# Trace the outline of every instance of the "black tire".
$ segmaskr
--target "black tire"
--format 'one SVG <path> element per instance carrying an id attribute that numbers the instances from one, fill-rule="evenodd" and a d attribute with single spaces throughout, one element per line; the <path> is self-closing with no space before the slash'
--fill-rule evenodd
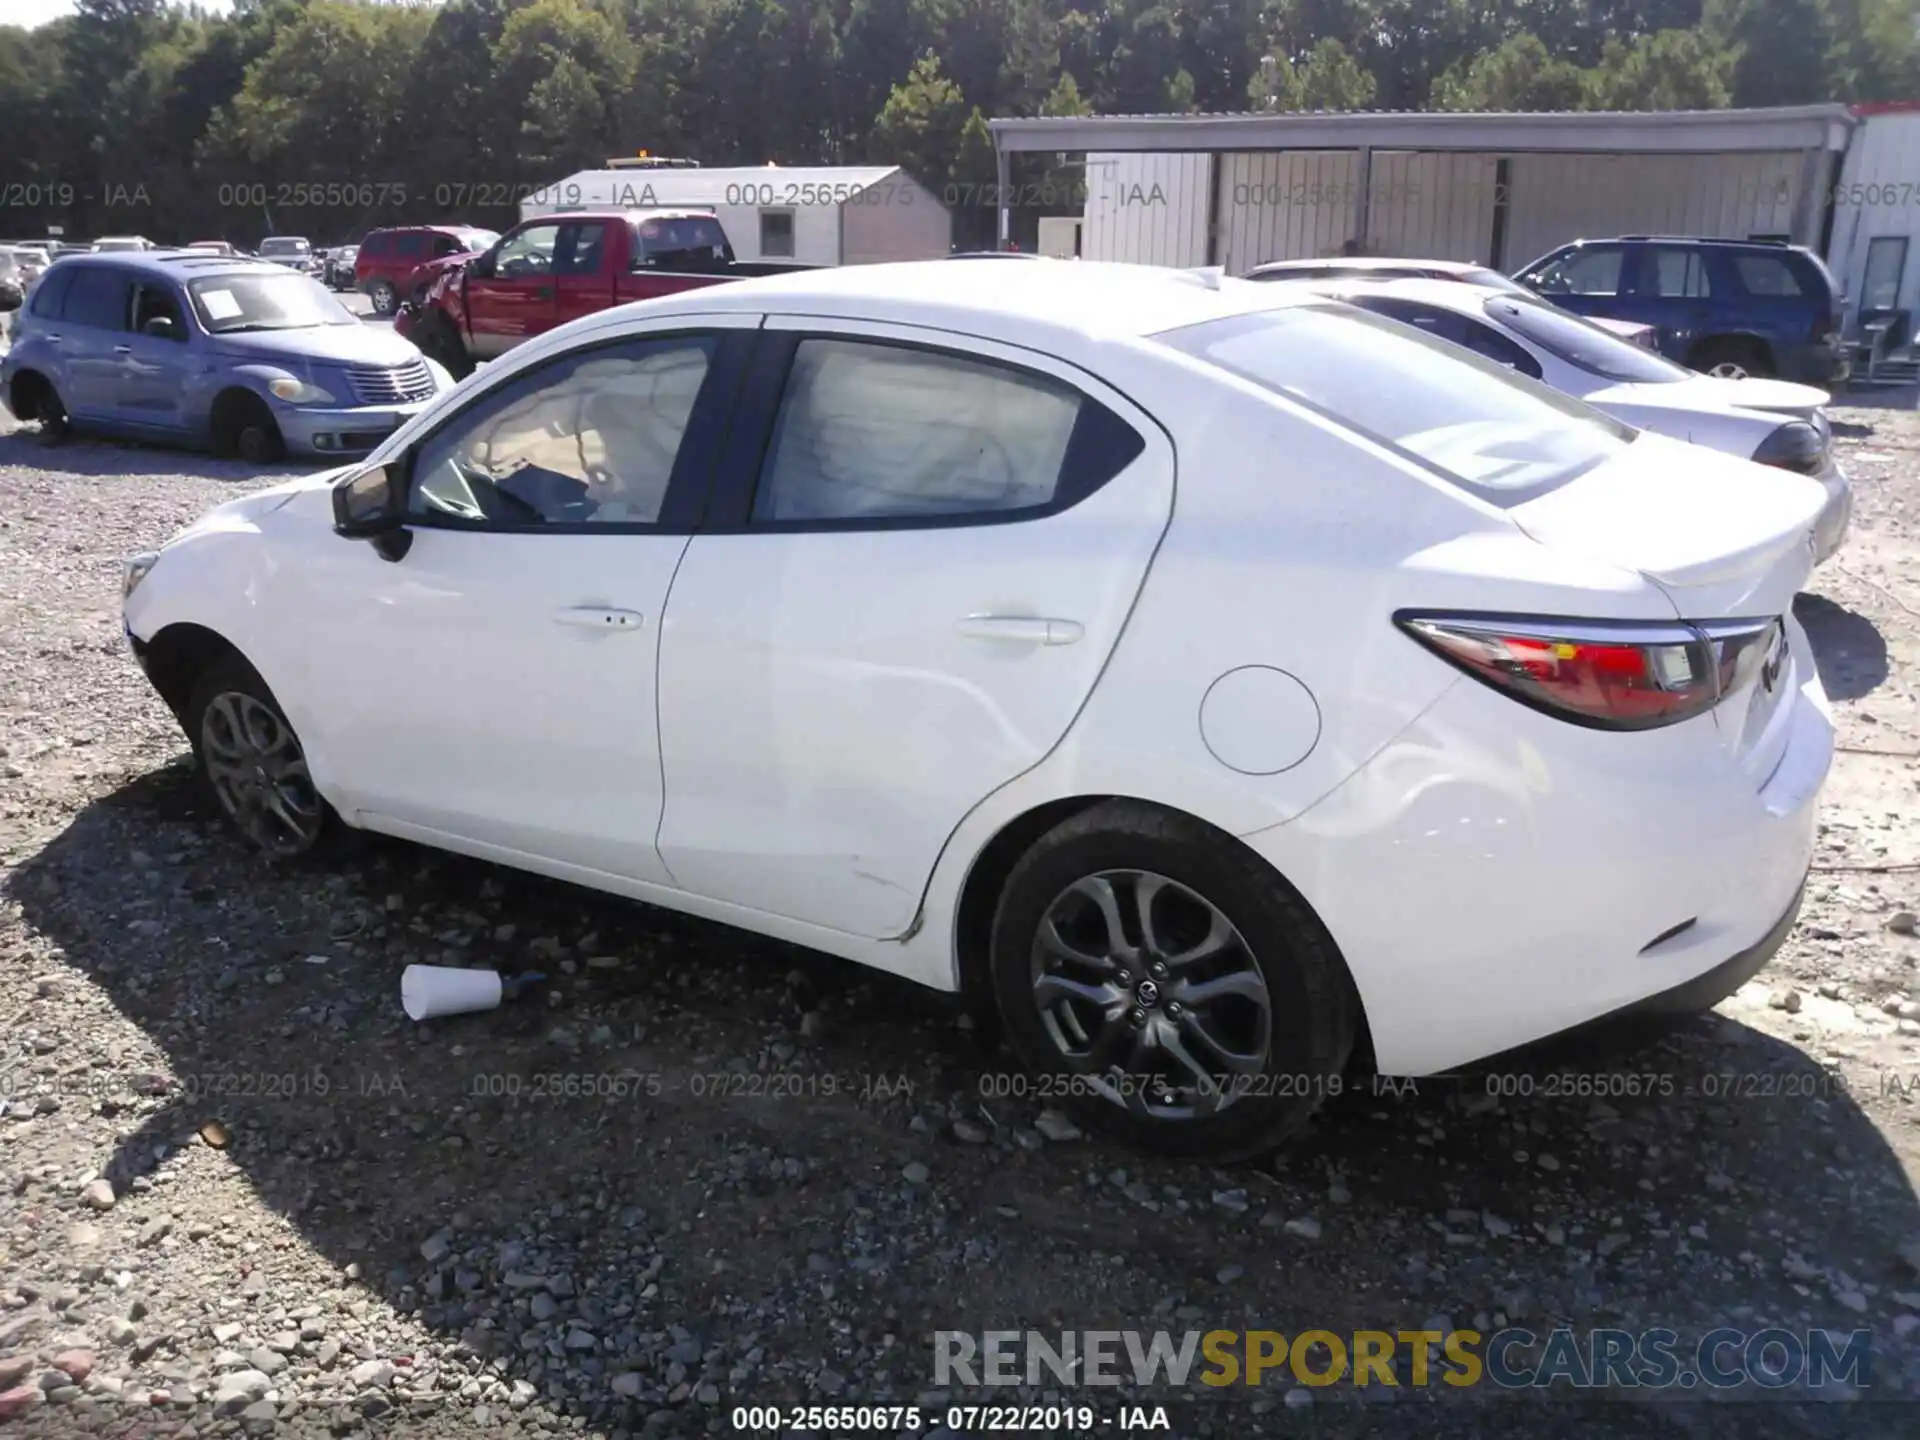
<path id="1" fill-rule="evenodd" d="M 1691 352 L 1689 360 L 1690 367 L 1704 374 L 1720 374 L 1730 378 L 1739 378 L 1734 372 L 1756 378 L 1772 378 L 1776 372 L 1765 347 L 1753 341 L 1736 337 L 1721 337 L 1704 341 Z"/>
<path id="2" fill-rule="evenodd" d="M 368 290 L 375 314 L 384 316 L 393 314 L 398 308 L 399 298 L 395 287 L 387 280 L 378 280 L 371 284 Z"/>
<path id="3" fill-rule="evenodd" d="M 250 392 L 232 392 L 216 401 L 213 422 L 213 437 L 216 452 L 224 456 L 236 457 L 254 465 L 270 465 L 284 458 L 286 451 L 283 437 L 271 411 L 264 400 Z"/>
<path id="4" fill-rule="evenodd" d="M 338 816 L 313 787 L 297 734 L 265 681 L 236 653 L 214 660 L 193 682 L 184 719 L 202 785 L 217 810 L 253 849 L 271 859 L 290 860 L 321 853 L 336 846 L 342 827 Z M 289 746 L 263 743 L 276 738 L 275 725 Z"/>
<path id="5" fill-rule="evenodd" d="M 451 322 L 439 311 L 429 310 L 422 313 L 408 337 L 425 356 L 443 366 L 456 381 L 464 379 L 472 373 L 475 367 Z"/>
<path id="6" fill-rule="evenodd" d="M 37 373 L 16 377 L 14 393 L 17 414 L 20 419 L 31 420 L 37 424 L 41 443 L 50 446 L 60 445 L 71 437 L 72 427 L 66 407 L 51 382 Z"/>
<path id="7" fill-rule="evenodd" d="M 1301 1129 L 1325 1098 L 1337 1093 L 1361 1023 L 1358 997 L 1333 941 L 1305 901 L 1260 859 L 1235 840 L 1191 818 L 1133 801 L 1108 801 L 1068 819 L 1038 840 L 1014 868 L 1002 890 L 991 933 L 991 981 L 1009 1044 L 1021 1062 L 1080 1117 L 1145 1149 L 1219 1161 L 1242 1159 L 1274 1148 Z M 1128 872 L 1142 872 L 1160 945 L 1144 947 L 1132 898 L 1118 907 L 1141 968 L 1152 968 L 1157 987 L 1127 962 L 1101 982 L 1106 990 L 1131 996 L 1120 1007 L 1086 1006 L 1110 1017 L 1078 1057 L 1058 1038 L 1080 1022 L 1037 997 L 1035 987 L 1061 965 L 1039 958 L 1062 953 L 1040 941 L 1042 922 L 1083 901 L 1082 883 L 1108 877 L 1117 895 Z M 1241 1003 L 1244 1023 L 1259 1007 L 1238 997 L 1255 971 L 1264 986 L 1266 1045 L 1256 1062 L 1209 1071 L 1232 1079 L 1194 1087 L 1193 1105 L 1153 1105 L 1144 1098 L 1158 1092 L 1142 1085 L 1094 1087 L 1101 1042 L 1121 1025 L 1159 1040 L 1171 1035 L 1180 1052 L 1213 1058 L 1201 1035 L 1235 1029 L 1235 1016 L 1204 1007 Z M 1208 957 L 1164 966 L 1166 937 L 1203 916 L 1195 901 L 1204 902 L 1206 919 L 1223 918 L 1233 935 L 1216 950 L 1186 948 L 1183 953 Z M 1230 964 L 1234 989 L 1202 1003 L 1191 976 L 1213 970 L 1216 982 Z M 1175 1074 L 1190 1074 L 1167 1049 L 1156 1052 Z M 1135 1105 L 1111 1097 L 1117 1089 L 1137 1096 Z M 1111 934 L 1106 921 L 1095 919 L 1100 934 Z M 1135 1050 L 1127 1064 L 1146 1064 Z"/>

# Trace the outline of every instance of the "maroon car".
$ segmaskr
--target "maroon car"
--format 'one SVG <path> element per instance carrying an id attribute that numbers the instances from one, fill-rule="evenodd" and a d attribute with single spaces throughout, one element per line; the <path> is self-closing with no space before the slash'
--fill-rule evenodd
<path id="1" fill-rule="evenodd" d="M 432 260 L 484 251 L 499 238 L 497 232 L 464 225 L 431 225 L 384 228 L 369 232 L 361 243 L 354 264 L 355 288 L 371 297 L 376 314 L 394 314 L 402 300 L 411 297 L 419 283 L 415 272 Z"/>

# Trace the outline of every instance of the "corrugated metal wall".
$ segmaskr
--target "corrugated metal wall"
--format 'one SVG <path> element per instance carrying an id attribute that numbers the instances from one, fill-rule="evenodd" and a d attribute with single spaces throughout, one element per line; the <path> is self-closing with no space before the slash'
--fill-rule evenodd
<path id="1" fill-rule="evenodd" d="M 1485 263 L 1491 258 L 1497 158 L 1486 154 L 1374 152 L 1370 188 L 1372 198 L 1368 250 L 1374 254 L 1411 256 Z"/>
<path id="2" fill-rule="evenodd" d="M 1801 152 L 1780 153 L 1624 156 L 1523 154 L 1512 157 L 1506 243 L 1500 267 L 1512 271 L 1567 241 L 1579 238 L 1651 233 L 1737 238 L 1790 232 L 1803 161 Z"/>
<path id="3" fill-rule="evenodd" d="M 1206 231 L 1211 191 L 1211 167 L 1206 154 L 1162 153 L 1154 154 L 1089 154 L 1086 159 L 1083 258 L 1189 267 L 1207 263 Z"/>
<path id="4" fill-rule="evenodd" d="M 1910 244 L 1895 303 L 1898 308 L 1920 307 L 1920 249 L 1913 241 L 1920 214 L 1920 113 L 1869 114 L 1853 136 L 1835 191 L 1834 224 L 1828 254 L 1829 264 L 1848 297 L 1850 326 L 1863 298 L 1866 259 L 1872 239 L 1884 237 L 1907 237 Z"/>
<path id="5" fill-rule="evenodd" d="M 1359 159 L 1353 152 L 1232 152 L 1222 156 L 1221 220 L 1222 244 L 1219 262 L 1235 275 L 1265 261 L 1336 253 L 1352 233 Z"/>

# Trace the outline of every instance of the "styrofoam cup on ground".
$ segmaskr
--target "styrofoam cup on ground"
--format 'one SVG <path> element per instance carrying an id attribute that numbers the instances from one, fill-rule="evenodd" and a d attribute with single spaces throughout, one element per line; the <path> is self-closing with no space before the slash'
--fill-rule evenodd
<path id="1" fill-rule="evenodd" d="M 409 1018 L 418 1021 L 441 1016 L 489 1010 L 500 1005 L 504 994 L 501 977 L 496 971 L 443 966 L 409 965 L 402 975 L 402 1004 Z"/>

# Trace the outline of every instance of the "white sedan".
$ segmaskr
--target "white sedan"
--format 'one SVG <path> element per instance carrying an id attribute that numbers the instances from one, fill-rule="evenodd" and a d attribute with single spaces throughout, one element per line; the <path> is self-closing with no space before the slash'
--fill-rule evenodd
<path id="1" fill-rule="evenodd" d="M 435 401 L 365 462 L 231 500 L 126 569 L 125 628 L 148 677 L 181 720 L 219 807 L 269 856 L 305 853 L 342 825 L 381 831 L 723 921 L 996 1002 L 1035 1096 L 1065 1096 L 1139 1142 L 1195 1156 L 1252 1154 L 1294 1132 L 1354 1063 L 1424 1076 L 1625 1011 L 1686 1012 L 1714 1003 L 1766 962 L 1796 916 L 1834 734 L 1805 637 L 1790 615 L 1824 493 L 1811 479 L 1647 434 L 1413 330 L 1295 288 L 1100 264 L 985 265 L 862 265 L 708 288 L 583 318 L 515 350 Z"/>
<path id="2" fill-rule="evenodd" d="M 1818 478 L 1827 492 L 1827 503 L 1814 525 L 1816 564 L 1840 549 L 1850 521 L 1851 487 L 1831 451 L 1831 428 L 1824 409 L 1831 396 L 1819 388 L 1767 378 L 1726 379 L 1702 374 L 1623 341 L 1591 322 L 1528 294 L 1490 293 L 1467 286 L 1432 280 L 1402 280 L 1362 284 L 1315 284 L 1315 290 L 1422 329 L 1579 398 L 1629 424 Z"/>

